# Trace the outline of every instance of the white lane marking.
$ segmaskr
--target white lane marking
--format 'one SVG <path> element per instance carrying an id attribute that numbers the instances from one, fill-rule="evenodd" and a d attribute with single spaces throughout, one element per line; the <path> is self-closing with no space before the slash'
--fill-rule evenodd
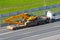
<path id="1" fill-rule="evenodd" d="M 19 34 L 12 36 L 4 38 L 0 38 L 0 39 L 4 39 L 11 38 L 15 36 L 27 34 L 31 33 L 33 32 L 26 32 L 28 33 L 20 34 Z M 34 32 L 35 32 L 35 31 L 34 30 Z"/>
<path id="2" fill-rule="evenodd" d="M 20 39 L 17 40 L 22 40 L 30 38 L 36 37 L 43 34 L 45 34 L 47 33 L 44 33 L 40 34 L 39 34 L 32 36 Z M 47 32 L 48 33 L 52 33 L 53 32 L 60 31 L 60 30 L 56 30 L 56 31 Z"/>
<path id="3" fill-rule="evenodd" d="M 0 28 L 0 31 L 8 30 L 6 28 Z"/>
<path id="4" fill-rule="evenodd" d="M 43 38 L 41 39 L 37 39 L 40 40 L 60 40 L 60 34 L 59 34 L 52 36 Z"/>
<path id="5" fill-rule="evenodd" d="M 5 28 L 7 27 L 2 27 L 0 28 L 1 30 L 0 31 L 3 30 L 7 29 Z"/>
<path id="6" fill-rule="evenodd" d="M 28 33 L 20 34 L 19 34 L 12 36 L 4 38 L 0 38 L 1 39 L 6 39 L 11 38 L 15 36 L 24 35 L 24 34 L 33 33 L 31 32 L 26 32 Z M 60 26 L 59 24 L 58 28 Z M 49 27 L 48 29 L 50 29 Z M 45 30 L 47 30 L 46 28 Z M 44 31 L 43 29 L 42 31 Z M 37 29 L 37 31 L 38 31 L 38 30 Z M 35 32 L 35 31 L 34 30 L 34 32 Z"/>
<path id="7" fill-rule="evenodd" d="M 23 30 L 17 30 L 9 32 L 4 33 L 0 34 L 1 35 L 5 35 L 11 33 L 17 32 L 25 30 L 24 28 Z M 60 25 L 56 26 L 51 27 L 51 28 L 58 27 L 60 26 Z M 26 28 L 27 31 L 28 29 L 28 28 Z M 32 28 L 29 28 L 29 30 L 30 29 Z M 50 29 L 50 28 L 49 28 L 49 29 Z"/>

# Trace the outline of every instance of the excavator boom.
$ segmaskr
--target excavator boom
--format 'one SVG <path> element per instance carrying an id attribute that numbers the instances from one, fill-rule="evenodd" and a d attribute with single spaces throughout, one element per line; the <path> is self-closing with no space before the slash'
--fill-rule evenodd
<path id="1" fill-rule="evenodd" d="M 24 13 L 23 14 L 15 15 L 17 16 L 12 16 L 9 18 L 3 21 L 4 23 L 13 24 L 24 24 L 21 22 L 13 22 L 13 19 L 20 18 L 22 17 L 24 20 L 27 20 L 30 16 Z"/>

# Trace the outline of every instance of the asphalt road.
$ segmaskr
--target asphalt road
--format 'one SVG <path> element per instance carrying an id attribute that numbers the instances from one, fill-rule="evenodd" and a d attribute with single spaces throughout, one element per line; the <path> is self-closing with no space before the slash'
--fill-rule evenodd
<path id="1" fill-rule="evenodd" d="M 41 39 L 37 39 L 40 40 L 60 40 L 60 34 L 59 34 L 52 36 L 43 38 Z"/>
<path id="2" fill-rule="evenodd" d="M 42 35 L 43 33 L 48 33 L 48 35 L 50 35 L 48 32 L 56 31 L 57 34 L 60 32 L 60 21 L 54 23 L 45 24 L 45 25 L 39 25 L 39 26 L 31 27 L 31 28 L 25 28 L 25 29 L 15 30 L 15 31 L 11 31 L 6 29 L 5 30 L 0 30 L 0 40 L 20 40 L 20 39 L 24 39 L 24 38 L 31 37 L 31 36 L 35 36 L 35 35 Z M 58 30 L 58 31 L 55 30 Z M 44 35 L 43 35 L 44 38 Z M 59 32 L 58 31 L 59 31 Z M 53 33 L 52 33 L 53 34 Z M 41 37 L 40 37 L 41 38 Z M 28 39 L 27 40 L 28 40 Z"/>
<path id="3" fill-rule="evenodd" d="M 25 38 L 19 39 L 17 40 L 40 40 L 41 39 L 42 40 L 44 38 L 56 35 L 60 34 L 60 30 L 56 30 L 56 31 L 49 32 L 36 35 Z"/>
<path id="4" fill-rule="evenodd" d="M 58 21 L 56 22 L 47 24 L 35 26 L 33 27 L 22 29 L 13 31 L 5 29 L 0 30 L 0 40 L 36 40 L 41 38 L 48 37 L 54 35 L 60 34 L 60 21 Z"/>

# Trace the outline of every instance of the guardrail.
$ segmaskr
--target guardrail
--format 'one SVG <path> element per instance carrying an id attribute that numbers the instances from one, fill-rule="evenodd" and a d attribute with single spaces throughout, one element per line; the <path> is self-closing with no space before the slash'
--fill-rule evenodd
<path id="1" fill-rule="evenodd" d="M 5 14 L 0 14 L 0 21 L 1 19 L 2 18 L 7 17 L 15 15 L 26 12 L 32 12 L 36 11 L 49 9 L 54 8 L 60 7 L 60 4 L 55 4 L 57 5 L 46 6 L 38 8 L 31 9 L 29 10 L 25 10 L 18 12 L 11 13 Z M 6 24 L 0 24 L 0 27 L 6 26 Z M 60 12 L 57 12 L 59 13 L 55 15 L 57 15 L 60 14 Z"/>

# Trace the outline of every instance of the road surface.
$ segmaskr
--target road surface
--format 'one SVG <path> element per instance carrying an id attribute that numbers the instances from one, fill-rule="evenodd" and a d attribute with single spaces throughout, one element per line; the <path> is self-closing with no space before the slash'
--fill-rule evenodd
<path id="1" fill-rule="evenodd" d="M 43 38 L 41 39 L 37 39 L 40 40 L 60 40 L 60 34 L 59 34 L 52 36 Z"/>

